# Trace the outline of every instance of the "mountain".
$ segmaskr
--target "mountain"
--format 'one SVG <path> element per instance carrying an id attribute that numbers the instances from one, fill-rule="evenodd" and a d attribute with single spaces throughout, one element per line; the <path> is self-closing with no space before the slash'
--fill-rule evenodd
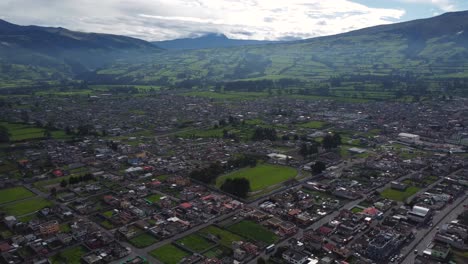
<path id="1" fill-rule="evenodd" d="M 19 77 L 14 80 L 60 79 L 64 77 L 84 79 L 91 83 L 108 84 L 145 84 L 166 87 L 179 87 L 190 88 L 238 81 L 263 82 L 252 86 L 256 89 L 274 81 L 283 88 L 285 83 L 293 83 L 298 90 L 304 87 L 319 88 L 328 85 L 334 89 L 342 91 L 351 90 L 373 93 L 391 93 L 397 81 L 399 87 L 407 88 L 411 86 L 426 87 L 433 89 L 446 89 L 446 81 L 461 80 L 468 85 L 468 11 L 442 14 L 436 17 L 400 23 L 372 27 L 341 34 L 291 42 L 273 43 L 266 45 L 249 45 L 208 49 L 161 51 L 158 47 L 151 47 L 151 43 L 124 37 L 101 34 L 75 33 L 62 29 L 39 28 L 35 27 L 18 28 L 14 25 L 2 23 L 0 36 L 0 64 L 15 64 L 11 66 L 0 68 L 0 81 L 11 76 L 6 70 L 17 72 Z M 45 45 L 40 43 L 50 43 L 58 46 L 58 52 L 44 50 Z M 32 38 L 39 34 L 39 47 L 33 46 Z M 206 36 L 204 43 L 207 39 L 226 39 L 226 36 Z M 15 53 L 6 52 L 9 45 L 17 47 Z M 333 78 L 345 81 L 328 82 Z M 18 63 L 18 58 L 29 59 Z M 126 43 L 121 47 L 120 42 Z"/>
<path id="2" fill-rule="evenodd" d="M 4 79 L 8 77 L 13 80 L 18 77 L 16 72 L 24 78 L 28 79 L 27 72 L 31 73 L 30 79 L 70 78 L 79 73 L 105 66 L 120 60 L 125 60 L 129 62 L 134 58 L 143 56 L 144 54 L 158 52 L 162 50 L 151 43 L 142 40 L 129 37 L 107 34 L 87 33 L 71 31 L 63 28 L 59 28 L 32 26 L 19 26 L 0 19 L 0 65 L 4 68 L 0 73 L 0 78 Z M 6 69 L 9 74 L 5 74 Z"/>
<path id="3" fill-rule="evenodd" d="M 468 78 L 468 11 L 447 13 L 437 17 L 368 28 L 341 34 L 292 42 L 273 44 L 174 52 L 164 52 L 152 55 L 146 63 L 137 65 L 127 64 L 120 64 L 101 70 L 100 74 L 104 74 L 116 82 L 122 81 L 134 83 L 158 85 L 175 85 L 187 87 L 202 86 L 207 83 L 214 83 L 244 80 L 268 80 L 291 79 L 303 82 L 319 82 L 338 76 L 372 76 L 376 78 L 380 76 L 411 76 L 415 79 L 428 80 L 435 83 L 439 80 L 458 78 Z M 99 80 L 98 73 L 92 79 Z"/>
<path id="4" fill-rule="evenodd" d="M 235 47 L 239 46 L 258 45 L 273 43 L 277 43 L 278 42 L 270 41 L 248 40 L 230 39 L 222 34 L 211 33 L 200 37 L 194 38 L 187 38 L 171 40 L 163 41 L 157 41 L 152 43 L 159 47 L 169 50 L 186 50 L 197 49 L 220 48 Z"/>

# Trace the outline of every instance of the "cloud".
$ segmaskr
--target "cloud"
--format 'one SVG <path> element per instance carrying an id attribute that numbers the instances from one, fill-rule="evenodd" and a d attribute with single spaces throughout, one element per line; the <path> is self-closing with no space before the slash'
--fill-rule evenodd
<path id="1" fill-rule="evenodd" d="M 452 0 L 398 0 L 401 2 L 408 3 L 425 4 L 429 4 L 435 6 L 441 10 L 446 12 L 455 11 L 456 9 L 456 5 L 454 1 Z"/>
<path id="2" fill-rule="evenodd" d="M 341 33 L 351 28 L 362 28 L 375 25 L 392 23 L 399 20 L 405 14 L 405 10 L 384 8 L 371 8 L 364 5 L 355 3 L 351 0 L 335 0 L 331 1 L 315 0 L 159 0 L 34 0 L 1 0 L 0 5 L 0 16 L 14 23 L 25 24 L 35 24 L 49 26 L 60 26 L 75 30 L 129 35 L 149 40 L 161 40 L 200 35 L 206 32 L 222 33 L 232 38 L 249 39 L 265 39 L 269 40 L 305 38 Z M 405 1 L 423 1 L 421 0 L 401 0 Z M 438 2 L 444 2 L 444 0 L 432 0 Z"/>

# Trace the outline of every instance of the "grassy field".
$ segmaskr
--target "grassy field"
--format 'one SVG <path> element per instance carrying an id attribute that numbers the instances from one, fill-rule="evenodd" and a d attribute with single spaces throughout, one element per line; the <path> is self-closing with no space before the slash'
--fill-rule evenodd
<path id="1" fill-rule="evenodd" d="M 35 196 L 35 194 L 23 187 L 15 187 L 13 188 L 12 188 L 0 190 L 0 204 L 2 204 L 19 200 Z"/>
<path id="2" fill-rule="evenodd" d="M 192 235 L 187 236 L 177 241 L 180 245 L 182 245 L 195 252 L 201 253 L 202 252 L 215 245 L 212 242 L 196 234 L 192 234 Z"/>
<path id="3" fill-rule="evenodd" d="M 411 196 L 417 193 L 420 189 L 420 188 L 412 186 L 410 187 L 408 187 L 405 191 L 401 191 L 389 188 L 383 191 L 381 194 L 382 197 L 385 198 L 397 201 L 401 201 L 402 202 L 404 201 Z"/>
<path id="4" fill-rule="evenodd" d="M 145 201 L 146 200 L 152 203 L 157 203 L 163 196 L 159 194 L 155 194 L 145 197 Z"/>
<path id="5" fill-rule="evenodd" d="M 268 94 L 267 93 L 259 92 L 228 92 L 222 93 L 207 91 L 198 91 L 194 92 L 191 92 L 183 94 L 187 96 L 192 96 L 210 98 L 214 99 L 231 100 L 240 100 L 244 99 L 249 100 L 257 99 L 259 98 L 268 96 Z"/>
<path id="6" fill-rule="evenodd" d="M 183 258 L 189 255 L 190 254 L 178 248 L 171 244 L 167 244 L 150 252 L 149 254 L 165 264 L 176 264 L 180 262 Z"/>
<path id="7" fill-rule="evenodd" d="M 153 236 L 146 233 L 144 233 L 142 234 L 137 236 L 129 240 L 129 242 L 133 245 L 138 248 L 144 248 L 149 246 L 157 242 L 158 240 L 154 237 Z"/>
<path id="8" fill-rule="evenodd" d="M 289 179 L 293 178 L 297 175 L 297 171 L 293 168 L 285 166 L 266 164 L 260 164 L 255 167 L 251 168 L 251 167 L 241 169 L 219 177 L 216 180 L 216 186 L 219 187 L 223 184 L 226 179 L 241 178 L 247 178 L 250 182 L 251 191 L 257 191 L 268 187 L 285 181 Z"/>
<path id="9" fill-rule="evenodd" d="M 304 128 L 317 129 L 323 128 L 326 124 L 325 122 L 321 121 L 309 121 L 311 122 L 303 123 L 297 126 Z"/>
<path id="10" fill-rule="evenodd" d="M 35 212 L 44 208 L 52 205 L 53 204 L 49 201 L 42 198 L 33 198 L 35 199 L 30 199 L 21 201 L 14 203 L 5 205 L 0 207 L 0 211 L 4 212 L 9 215 L 19 216 Z"/>
<path id="11" fill-rule="evenodd" d="M 241 241 L 245 240 L 244 238 L 238 235 L 233 233 L 226 230 L 221 229 L 215 226 L 209 226 L 199 231 L 198 233 L 202 235 L 213 235 L 219 238 L 221 238 L 220 239 L 219 243 L 222 245 L 230 248 L 232 246 L 232 242 L 237 241 Z"/>
<path id="12" fill-rule="evenodd" d="M 10 135 L 10 141 L 22 141 L 40 139 L 44 138 L 44 129 L 33 126 L 26 124 L 11 123 L 5 122 L 0 122 L 0 126 L 6 127 Z M 56 139 L 65 139 L 70 137 L 64 133 L 66 132 L 58 130 L 54 131 L 51 131 L 52 137 Z"/>
<path id="13" fill-rule="evenodd" d="M 252 240 L 259 241 L 269 244 L 276 242 L 278 238 L 275 234 L 262 226 L 254 222 L 250 221 L 242 221 L 229 227 L 228 226 L 228 230 Z"/>
<path id="14" fill-rule="evenodd" d="M 81 259 L 87 252 L 87 250 L 82 246 L 78 246 L 76 247 L 70 248 L 63 251 L 57 254 L 50 258 L 50 260 L 52 264 L 71 263 L 81 263 Z"/>

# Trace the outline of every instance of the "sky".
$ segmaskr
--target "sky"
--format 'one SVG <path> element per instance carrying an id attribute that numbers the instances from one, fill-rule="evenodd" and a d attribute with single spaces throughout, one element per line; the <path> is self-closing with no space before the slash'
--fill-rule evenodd
<path id="1" fill-rule="evenodd" d="M 468 10 L 468 0 L 0 0 L 0 18 L 16 24 L 62 27 L 72 30 L 125 35 L 152 41 L 201 36 L 208 33 L 219 33 L 235 39 L 286 40 L 309 38 L 340 33 L 376 25 L 392 23 L 430 17 L 452 11 Z"/>

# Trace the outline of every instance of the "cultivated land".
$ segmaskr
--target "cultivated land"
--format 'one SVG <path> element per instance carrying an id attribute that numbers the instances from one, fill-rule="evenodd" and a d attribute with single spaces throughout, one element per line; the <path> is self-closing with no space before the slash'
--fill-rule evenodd
<path id="1" fill-rule="evenodd" d="M 41 198 L 34 198 L 32 199 L 24 200 L 13 203 L 8 204 L 6 205 L 0 206 L 0 211 L 2 211 L 9 215 L 20 216 L 31 213 L 35 212 L 44 208 L 52 205 L 53 204 L 49 201 L 45 199 Z"/>
<path id="2" fill-rule="evenodd" d="M 189 253 L 182 250 L 171 244 L 168 244 L 150 252 L 151 255 L 160 261 L 166 264 L 176 264 L 185 257 L 189 255 Z"/>
<path id="3" fill-rule="evenodd" d="M 420 189 L 420 188 L 412 186 L 410 186 L 404 191 L 397 190 L 389 188 L 385 190 L 381 193 L 381 196 L 385 198 L 397 201 L 404 201 L 408 198 L 417 193 Z"/>
<path id="4" fill-rule="evenodd" d="M 254 241 L 261 241 L 267 244 L 271 244 L 277 241 L 278 237 L 273 233 L 262 226 L 254 222 L 250 221 L 242 221 L 227 228 L 231 231 L 242 236 L 250 239 Z"/>
<path id="5" fill-rule="evenodd" d="M 35 194 L 23 187 L 14 187 L 16 188 L 12 188 L 0 190 L 0 204 L 2 204 L 19 200 L 35 196 Z"/>
<path id="6" fill-rule="evenodd" d="M 226 179 L 245 178 L 249 180 L 250 182 L 251 191 L 258 191 L 293 178 L 297 175 L 297 170 L 293 168 L 285 166 L 278 165 L 264 164 L 260 164 L 255 167 L 251 168 L 251 167 L 241 169 L 219 177 L 216 180 L 216 186 L 219 188 Z"/>

